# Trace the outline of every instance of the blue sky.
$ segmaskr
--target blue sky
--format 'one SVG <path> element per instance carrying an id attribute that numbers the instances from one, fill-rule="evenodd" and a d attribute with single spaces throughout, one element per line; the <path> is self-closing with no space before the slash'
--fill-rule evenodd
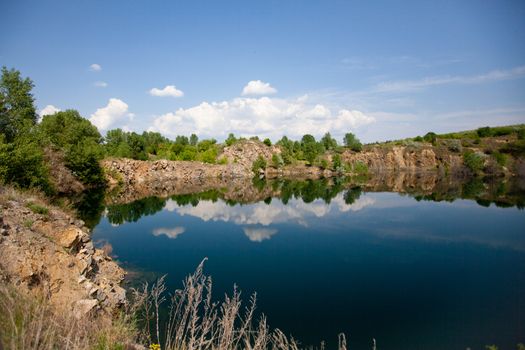
<path id="1" fill-rule="evenodd" d="M 43 113 L 73 108 L 97 125 L 101 131 L 118 127 L 133 131 L 156 130 L 168 136 L 195 132 L 202 137 L 214 137 L 221 140 L 230 132 L 247 136 L 255 134 L 275 140 L 284 134 L 297 138 L 306 132 L 319 136 L 328 131 L 338 137 L 351 130 L 366 142 L 413 136 L 431 131 L 440 132 L 525 122 L 525 1 L 149 1 L 1 1 L 2 19 L 0 23 L 0 65 L 14 67 L 34 80 L 37 106 Z"/>

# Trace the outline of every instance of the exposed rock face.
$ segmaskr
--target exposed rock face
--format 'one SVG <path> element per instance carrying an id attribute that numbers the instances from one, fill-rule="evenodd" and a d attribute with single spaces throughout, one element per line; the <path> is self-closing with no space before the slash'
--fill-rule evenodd
<path id="1" fill-rule="evenodd" d="M 431 146 L 422 146 L 417 148 L 406 146 L 396 146 L 392 147 L 373 147 L 360 152 L 345 151 L 342 156 L 343 161 L 352 163 L 358 161 L 367 165 L 370 171 L 374 173 L 388 171 L 426 171 L 435 170 L 440 167 L 446 166 L 452 169 L 459 169 L 463 166 L 462 156 L 458 153 L 440 152 Z"/>
<path id="2" fill-rule="evenodd" d="M 254 161 L 259 157 L 261 157 L 270 163 L 273 154 L 280 154 L 281 152 L 280 148 L 276 146 L 271 146 L 269 147 L 259 141 L 249 140 L 245 140 L 243 141 L 239 141 L 232 145 L 224 148 L 222 155 L 219 157 L 227 159 L 228 164 L 238 164 L 247 170 L 251 169 Z"/>
<path id="3" fill-rule="evenodd" d="M 49 210 L 48 214 L 37 214 L 27 208 L 25 199 L 8 200 L 4 199 L 0 204 L 0 225 L 3 229 L 0 244 L 0 271 L 2 276 L 22 291 L 35 295 L 48 296 L 51 305 L 59 311 L 72 311 L 80 317 L 90 311 L 109 315 L 117 308 L 126 302 L 124 289 L 119 286 L 124 277 L 124 271 L 102 251 L 94 248 L 88 230 L 80 220 L 76 220 L 59 209 L 47 206 Z"/>

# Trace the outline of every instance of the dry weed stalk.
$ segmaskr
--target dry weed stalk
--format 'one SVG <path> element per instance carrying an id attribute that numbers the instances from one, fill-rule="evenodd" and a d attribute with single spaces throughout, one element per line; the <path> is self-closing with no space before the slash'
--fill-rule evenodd
<path id="1" fill-rule="evenodd" d="M 300 350 L 299 344 L 293 337 L 289 337 L 277 328 L 270 332 L 266 318 L 263 314 L 255 323 L 256 293 L 251 296 L 249 304 L 243 309 L 242 305 L 241 294 L 235 285 L 231 296 L 226 295 L 221 303 L 212 302 L 212 279 L 202 273 L 206 257 L 198 266 L 194 273 L 185 278 L 182 289 L 178 290 L 169 298 L 168 315 L 164 329 L 160 329 L 159 320 L 160 305 L 166 301 L 165 294 L 165 276 L 161 277 L 150 289 L 144 287 L 142 294 L 147 294 L 147 299 L 144 305 L 144 309 L 146 333 L 154 334 L 166 350 L 184 349 L 191 350 L 231 350 L 236 349 L 259 350 Z M 344 334 L 339 334 L 339 350 L 346 350 L 346 339 Z M 150 322 L 154 325 L 155 329 L 150 331 Z M 324 350 L 324 342 L 320 346 Z M 164 334 L 161 340 L 159 334 Z"/>

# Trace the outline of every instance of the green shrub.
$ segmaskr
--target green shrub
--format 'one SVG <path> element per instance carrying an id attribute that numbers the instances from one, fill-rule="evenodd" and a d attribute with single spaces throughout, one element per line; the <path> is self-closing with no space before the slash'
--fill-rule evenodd
<path id="1" fill-rule="evenodd" d="M 420 136 L 418 136 L 414 138 L 413 141 L 418 142 L 423 142 L 423 138 Z"/>
<path id="2" fill-rule="evenodd" d="M 284 165 L 284 161 L 280 154 L 273 154 L 272 157 L 272 166 L 277 169 L 283 166 Z"/>
<path id="3" fill-rule="evenodd" d="M 507 157 L 506 155 L 501 153 L 497 151 L 496 151 L 492 153 L 492 155 L 496 161 L 500 166 L 505 166 L 507 161 Z"/>
<path id="4" fill-rule="evenodd" d="M 491 128 L 487 126 L 488 127 L 482 127 L 477 129 L 476 132 L 478 136 L 482 138 L 484 137 L 488 137 L 492 136 L 492 132 Z"/>
<path id="5" fill-rule="evenodd" d="M 263 141 L 264 144 L 268 146 L 271 146 L 272 144 L 271 140 L 269 138 L 265 138 Z"/>
<path id="6" fill-rule="evenodd" d="M 339 154 L 335 154 L 332 159 L 332 166 L 333 170 L 337 171 L 341 169 L 342 163 L 341 157 Z"/>
<path id="7" fill-rule="evenodd" d="M 469 151 L 463 154 L 463 159 L 464 165 L 474 173 L 478 173 L 483 169 L 484 165 L 484 158 L 482 154 L 471 152 L 473 151 Z"/>
<path id="8" fill-rule="evenodd" d="M 355 135 L 351 133 L 346 133 L 344 137 L 344 142 L 345 146 L 356 152 L 360 152 L 362 149 L 362 145 L 358 138 Z"/>
<path id="9" fill-rule="evenodd" d="M 216 163 L 217 153 L 218 153 L 217 148 L 213 147 L 208 149 L 200 155 L 200 157 L 201 161 L 207 163 L 214 164 Z"/>
<path id="10" fill-rule="evenodd" d="M 327 169 L 328 167 L 328 162 L 327 160 L 323 158 L 322 160 L 321 158 L 320 164 L 320 168 L 323 169 Z"/>
<path id="11" fill-rule="evenodd" d="M 264 170 L 266 168 L 267 164 L 266 160 L 261 156 L 259 156 L 253 163 L 252 167 L 252 171 L 256 174 L 258 174 L 260 169 Z"/>
<path id="12" fill-rule="evenodd" d="M 436 133 L 432 132 L 429 132 L 423 136 L 423 140 L 430 143 L 435 144 L 436 142 L 437 137 Z"/>

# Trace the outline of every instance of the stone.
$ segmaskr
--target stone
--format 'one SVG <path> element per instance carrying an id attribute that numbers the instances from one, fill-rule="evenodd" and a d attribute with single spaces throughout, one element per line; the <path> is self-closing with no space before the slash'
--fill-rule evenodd
<path id="1" fill-rule="evenodd" d="M 90 313 L 97 305 L 98 304 L 98 300 L 94 299 L 83 299 L 76 302 L 74 308 L 73 312 L 76 319 L 79 320 L 83 317 Z"/>
<path id="2" fill-rule="evenodd" d="M 82 232 L 79 228 L 72 226 L 71 226 L 58 234 L 57 241 L 60 245 L 66 248 L 73 248 L 78 244 L 80 236 L 81 236 Z"/>

